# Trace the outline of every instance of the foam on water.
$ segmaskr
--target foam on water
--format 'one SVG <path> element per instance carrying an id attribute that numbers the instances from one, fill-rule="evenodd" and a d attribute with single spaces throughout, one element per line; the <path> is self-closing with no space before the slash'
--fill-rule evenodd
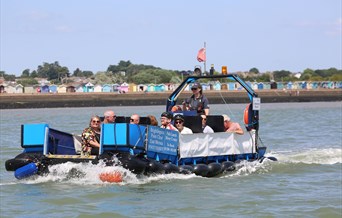
<path id="1" fill-rule="evenodd" d="M 300 151 L 285 151 L 271 152 L 266 155 L 269 156 L 273 156 L 277 158 L 279 162 L 290 163 L 295 163 L 314 164 L 318 164 L 331 165 L 335 164 L 342 163 L 342 149 L 338 148 L 329 148 L 321 149 L 313 148 L 308 150 Z"/>

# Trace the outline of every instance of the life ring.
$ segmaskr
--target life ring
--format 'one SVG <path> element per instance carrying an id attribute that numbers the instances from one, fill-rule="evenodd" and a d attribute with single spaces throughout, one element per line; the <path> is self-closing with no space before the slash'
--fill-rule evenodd
<path id="1" fill-rule="evenodd" d="M 249 110 L 250 112 L 251 103 L 247 105 L 244 111 L 244 121 L 245 125 L 249 126 L 248 125 L 252 122 L 250 122 L 251 120 L 250 119 Z"/>
<path id="2" fill-rule="evenodd" d="M 182 108 L 178 105 L 176 105 L 172 107 L 171 111 L 174 112 L 178 111 L 182 111 Z"/>

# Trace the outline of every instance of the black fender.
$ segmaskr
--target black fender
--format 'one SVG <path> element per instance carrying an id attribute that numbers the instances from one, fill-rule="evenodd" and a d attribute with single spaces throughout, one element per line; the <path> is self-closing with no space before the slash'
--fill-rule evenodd
<path id="1" fill-rule="evenodd" d="M 175 165 L 171 163 L 165 163 L 164 165 L 164 169 L 166 174 L 173 173 L 179 173 L 179 168 Z"/>
<path id="2" fill-rule="evenodd" d="M 209 171 L 207 175 L 207 177 L 212 177 L 216 176 L 222 172 L 222 167 L 220 163 L 213 162 L 213 163 L 208 164 L 208 167 Z"/>
<path id="3" fill-rule="evenodd" d="M 182 165 L 178 167 L 179 169 L 179 173 L 184 174 L 192 174 L 194 172 L 194 168 L 190 165 Z"/>
<path id="4" fill-rule="evenodd" d="M 39 153 L 22 153 L 18 155 L 15 158 L 7 160 L 5 163 L 5 167 L 7 171 L 16 171 L 17 169 L 22 167 L 30 163 L 39 163 L 43 156 L 43 154 Z"/>
<path id="5" fill-rule="evenodd" d="M 154 160 L 150 160 L 146 168 L 146 174 L 161 174 L 165 173 L 165 169 L 163 164 L 159 162 Z"/>
<path id="6" fill-rule="evenodd" d="M 209 171 L 209 169 L 208 165 L 204 164 L 198 164 L 194 166 L 194 172 L 196 175 L 200 175 L 201 176 L 206 177 Z"/>
<path id="7" fill-rule="evenodd" d="M 222 172 L 227 172 L 234 171 L 236 168 L 234 162 L 229 161 L 225 161 L 221 163 L 222 168 Z"/>
<path id="8" fill-rule="evenodd" d="M 135 155 L 131 155 L 128 153 L 121 153 L 117 155 L 117 156 L 123 167 L 131 171 L 136 174 L 143 174 L 145 171 L 147 167 L 147 163 L 149 163 L 143 159 L 133 156 Z"/>

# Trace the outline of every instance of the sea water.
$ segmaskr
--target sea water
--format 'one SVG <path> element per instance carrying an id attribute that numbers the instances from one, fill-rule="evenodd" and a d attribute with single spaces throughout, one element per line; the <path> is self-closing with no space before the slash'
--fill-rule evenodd
<path id="1" fill-rule="evenodd" d="M 120 167 L 104 167 L 102 163 L 97 165 L 66 163 L 50 167 L 50 174 L 42 177 L 34 177 L 23 180 L 16 180 L 12 172 L 7 172 L 4 166 L 6 160 L 12 158 L 21 152 L 20 143 L 20 125 L 24 123 L 48 123 L 51 128 L 78 134 L 89 124 L 90 116 L 95 114 L 102 115 L 105 110 L 113 109 L 118 116 L 129 116 L 135 112 L 143 116 L 151 114 L 159 118 L 165 106 L 119 107 L 24 109 L 0 110 L 0 117 L 0 217 L 146 217 L 342 217 L 342 102 L 318 102 L 316 103 L 284 103 L 262 104 L 260 112 L 260 136 L 263 144 L 268 147 L 266 155 L 276 157 L 278 162 L 267 160 L 262 163 L 256 162 L 240 162 L 235 172 L 215 178 L 205 178 L 193 175 L 168 174 L 149 177 L 138 176 Z M 239 104 L 211 105 L 211 114 L 227 114 L 242 125 L 244 104 Z M 125 180 L 120 184 L 103 183 L 99 178 L 99 172 L 122 171 Z M 81 176 L 75 176 L 71 171 L 81 172 Z"/>

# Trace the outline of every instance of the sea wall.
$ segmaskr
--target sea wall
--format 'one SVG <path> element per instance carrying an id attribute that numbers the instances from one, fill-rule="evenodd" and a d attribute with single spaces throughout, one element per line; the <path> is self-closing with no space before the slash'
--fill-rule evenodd
<path id="1" fill-rule="evenodd" d="M 40 94 L 8 94 L 4 93 L 0 94 L 0 109 L 29 108 L 45 108 L 68 107 L 91 107 L 114 106 L 131 106 L 154 105 L 165 105 L 168 98 L 171 92 L 166 92 L 162 93 L 127 93 L 123 94 L 111 93 L 76 93 Z M 342 101 L 342 90 L 338 89 L 324 89 L 322 90 L 309 90 L 293 91 L 271 90 L 261 90 L 257 92 L 263 103 L 288 102 L 313 102 L 336 101 Z M 240 91 L 219 92 L 215 91 L 206 91 L 205 94 L 208 98 L 211 104 L 236 103 L 248 103 L 249 101 L 246 92 Z M 185 92 L 180 95 L 178 104 L 192 94 L 189 92 Z"/>

